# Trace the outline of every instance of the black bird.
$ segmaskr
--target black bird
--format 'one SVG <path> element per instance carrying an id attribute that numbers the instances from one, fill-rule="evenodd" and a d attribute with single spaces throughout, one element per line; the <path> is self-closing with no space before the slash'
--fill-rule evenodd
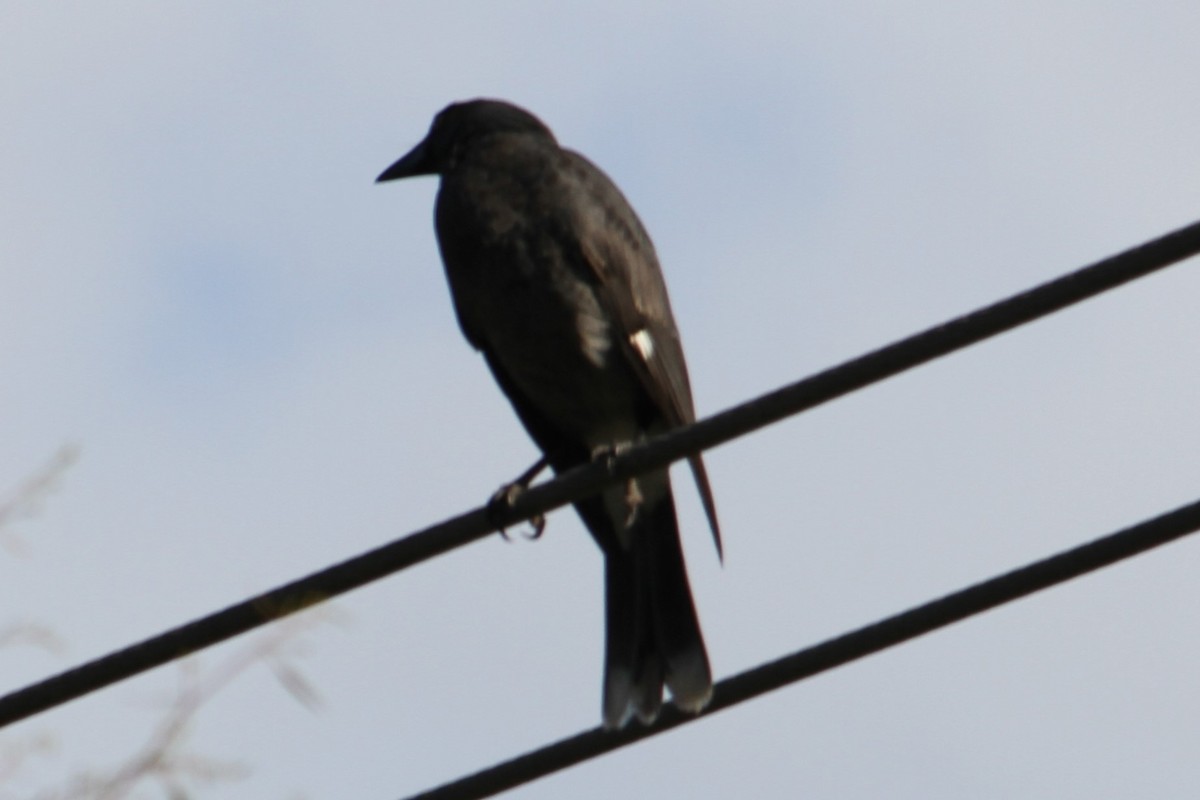
<path id="1" fill-rule="evenodd" d="M 502 101 L 480 99 L 450 105 L 436 116 L 425 139 L 378 177 L 379 182 L 421 175 L 441 176 L 434 217 L 437 237 L 460 327 L 469 343 L 482 352 L 494 376 L 547 461 L 557 473 L 610 454 L 652 435 L 694 421 L 693 401 L 680 340 L 653 245 L 636 214 L 613 182 L 582 155 L 560 147 L 548 127 L 527 111 Z M 668 472 L 662 468 L 574 505 L 606 557 L 606 662 L 602 717 L 606 728 L 622 727 L 634 714 L 647 725 L 658 716 L 664 682 L 678 707 L 697 714 L 713 693 L 710 668 L 685 569 Z M 721 542 L 712 496 L 701 457 L 689 460 L 719 553 Z"/>

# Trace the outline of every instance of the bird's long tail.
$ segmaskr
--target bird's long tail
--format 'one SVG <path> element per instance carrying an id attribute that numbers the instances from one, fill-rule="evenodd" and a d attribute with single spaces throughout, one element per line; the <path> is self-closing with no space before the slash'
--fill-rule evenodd
<path id="1" fill-rule="evenodd" d="M 691 593 L 683 558 L 673 500 L 669 489 L 639 509 L 624 541 L 629 544 L 606 549 L 606 661 L 603 707 L 604 727 L 619 728 L 635 714 L 644 724 L 654 721 L 660 708 L 664 683 L 670 691 L 675 705 L 695 714 L 706 706 L 712 694 L 711 670 Z"/>

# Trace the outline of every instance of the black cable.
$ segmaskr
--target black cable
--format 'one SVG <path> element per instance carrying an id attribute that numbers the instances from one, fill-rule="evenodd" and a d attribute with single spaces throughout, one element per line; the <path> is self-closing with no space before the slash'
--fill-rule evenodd
<path id="1" fill-rule="evenodd" d="M 888 377 L 1146 275 L 1200 252 L 1200 221 L 1135 248 L 917 334 L 653 440 L 606 461 L 581 467 L 520 494 L 509 509 L 493 518 L 483 509 L 474 510 L 201 618 L 0 697 L 0 727 L 35 714 L 242 633 L 303 608 L 358 587 L 489 534 L 498 522 L 512 525 L 594 493 L 607 486 L 725 442 Z"/>
<path id="2" fill-rule="evenodd" d="M 726 679 L 716 684 L 712 700 L 702 717 L 893 646 L 980 613 L 1186 536 L 1200 529 L 1200 500 L 1168 513 L 990 579 Z M 423 793 L 411 796 L 408 800 L 473 800 L 490 796 L 697 719 L 668 706 L 654 725 L 609 731 L 599 728 L 586 731 Z"/>

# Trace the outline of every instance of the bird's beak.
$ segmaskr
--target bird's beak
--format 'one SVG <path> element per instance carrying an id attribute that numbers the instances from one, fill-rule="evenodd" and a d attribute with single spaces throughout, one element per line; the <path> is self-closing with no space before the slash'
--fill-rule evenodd
<path id="1" fill-rule="evenodd" d="M 435 174 L 437 170 L 429 156 L 429 149 L 426 141 L 422 141 L 378 176 L 375 182 L 381 182 L 423 175 Z"/>

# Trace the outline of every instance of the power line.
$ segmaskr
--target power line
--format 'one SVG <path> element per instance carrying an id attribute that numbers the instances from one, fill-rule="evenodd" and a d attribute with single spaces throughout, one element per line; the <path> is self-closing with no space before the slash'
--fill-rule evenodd
<path id="1" fill-rule="evenodd" d="M 30 716 L 217 643 L 480 538 L 494 531 L 496 524 L 514 524 L 597 492 L 602 488 L 730 440 L 1078 302 L 1168 266 L 1200 252 L 1200 226 L 1200 221 L 1147 243 L 899 341 L 646 443 L 610 460 L 577 468 L 520 495 L 507 511 L 493 516 L 481 507 L 368 552 L 0 697 L 0 727 Z"/>
<path id="2" fill-rule="evenodd" d="M 712 701 L 702 717 L 893 646 L 980 613 L 1168 543 L 1200 529 L 1200 500 L 1168 513 L 984 581 L 720 681 L 715 687 Z M 412 797 L 407 800 L 476 800 L 507 790 L 597 756 L 700 718 L 686 714 L 671 706 L 664 709 L 655 725 L 610 731 L 597 727 Z"/>

